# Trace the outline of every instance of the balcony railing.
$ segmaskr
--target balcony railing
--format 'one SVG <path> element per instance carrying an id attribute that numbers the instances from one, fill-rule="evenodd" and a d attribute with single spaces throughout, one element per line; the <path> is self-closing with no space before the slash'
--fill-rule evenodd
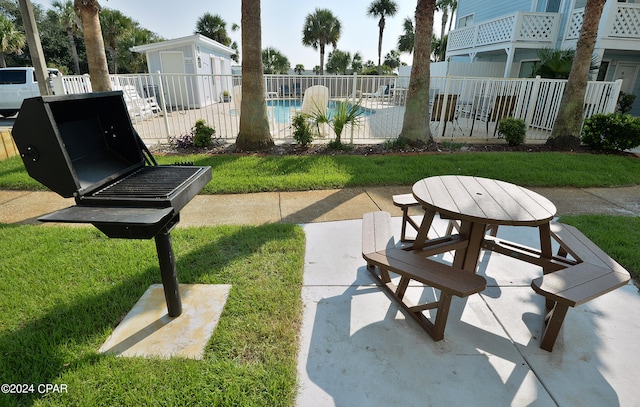
<path id="1" fill-rule="evenodd" d="M 607 12 L 606 7 L 603 13 L 602 19 L 606 19 L 606 23 L 599 35 L 602 38 L 615 38 L 640 39 L 640 4 L 626 3 L 613 3 Z M 584 8 L 574 9 L 571 15 L 569 26 L 565 40 L 577 40 L 581 29 L 584 13 Z"/>
<path id="2" fill-rule="evenodd" d="M 451 52 L 509 42 L 532 42 L 553 45 L 558 36 L 560 20 L 560 15 L 555 13 L 517 12 L 512 14 L 471 26 L 451 31 L 448 38 L 447 52 Z"/>

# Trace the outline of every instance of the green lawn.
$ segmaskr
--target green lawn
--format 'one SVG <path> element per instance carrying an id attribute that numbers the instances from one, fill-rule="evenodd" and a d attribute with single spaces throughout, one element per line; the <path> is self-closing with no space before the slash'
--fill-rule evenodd
<path id="1" fill-rule="evenodd" d="M 64 394 L 33 394 L 16 395 L 0 394 L 0 405 L 77 406 L 291 406 L 296 394 L 296 360 L 301 312 L 301 291 L 305 238 L 300 226 L 278 224 L 258 227 L 179 228 L 172 233 L 180 283 L 231 284 L 232 289 L 218 326 L 202 360 L 122 358 L 98 354 L 97 350 L 119 322 L 151 284 L 161 282 L 153 240 L 109 239 L 93 228 L 82 228 L 0 225 L 0 239 L 3 253 L 0 270 L 0 383 L 65 384 L 68 391 Z"/>
<path id="2" fill-rule="evenodd" d="M 212 167 L 213 179 L 203 190 L 204 194 L 227 193 L 245 193 L 265 191 L 285 191 L 383 185 L 412 185 L 416 180 L 433 175 L 454 174 L 471 175 L 499 179 L 525 186 L 572 187 L 598 187 L 640 185 L 640 159 L 625 156 L 557 153 L 519 153 L 499 152 L 495 153 L 452 153 L 417 155 L 353 156 L 272 156 L 240 155 L 157 157 L 159 162 L 167 164 L 188 161 Z M 45 189 L 27 175 L 19 156 L 0 161 L 0 189 Z"/>

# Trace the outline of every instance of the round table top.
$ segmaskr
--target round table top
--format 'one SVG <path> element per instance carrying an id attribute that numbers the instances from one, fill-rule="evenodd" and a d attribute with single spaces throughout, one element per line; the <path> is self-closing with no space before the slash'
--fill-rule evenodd
<path id="1" fill-rule="evenodd" d="M 413 186 L 412 190 L 415 197 L 424 207 L 436 210 L 441 217 L 472 221 L 479 221 L 489 224 L 507 225 L 534 226 L 549 222 L 556 215 L 556 207 L 551 201 L 539 194 L 517 185 L 497 180 L 468 176 L 447 175 L 426 178 L 418 181 Z"/>

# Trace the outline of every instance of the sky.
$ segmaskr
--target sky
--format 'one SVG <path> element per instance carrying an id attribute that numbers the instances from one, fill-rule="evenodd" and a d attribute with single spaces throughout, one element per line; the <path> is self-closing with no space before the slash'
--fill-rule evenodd
<path id="1" fill-rule="evenodd" d="M 309 70 L 320 64 L 319 51 L 302 45 L 302 30 L 306 16 L 318 8 L 328 8 L 341 21 L 342 33 L 337 45 L 338 49 L 352 53 L 360 52 L 364 61 L 373 60 L 377 65 L 378 19 L 367 16 L 367 9 L 372 0 L 327 0 L 319 1 L 297 0 L 261 0 L 262 36 L 262 48 L 274 47 L 287 57 L 292 68 L 299 63 Z M 192 35 L 198 18 L 207 12 L 220 15 L 227 23 L 227 30 L 231 38 L 241 45 L 241 32 L 231 32 L 231 24 L 241 24 L 241 0 L 98 0 L 103 8 L 117 9 L 143 26 L 167 39 L 177 38 Z M 396 0 L 398 11 L 395 16 L 386 18 L 386 24 L 383 37 L 382 58 L 392 49 L 396 49 L 398 37 L 403 33 L 402 25 L 405 17 L 413 17 L 417 0 Z M 51 9 L 53 0 L 31 0 L 47 9 Z M 401 60 L 411 66 L 412 55 L 402 53 Z M 437 12 L 434 23 L 435 31 L 439 33 L 440 16 Z M 325 63 L 329 52 L 334 48 L 330 46 L 326 48 Z"/>

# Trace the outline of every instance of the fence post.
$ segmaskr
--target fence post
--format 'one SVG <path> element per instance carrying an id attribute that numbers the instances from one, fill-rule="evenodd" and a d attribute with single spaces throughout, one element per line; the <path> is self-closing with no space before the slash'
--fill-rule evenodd
<path id="1" fill-rule="evenodd" d="M 357 81 L 357 73 L 353 72 L 353 77 L 351 95 L 347 95 L 347 100 L 355 104 Z M 350 125 L 350 144 L 353 144 L 353 141 L 354 125 Z"/>
<path id="2" fill-rule="evenodd" d="M 441 104 L 441 110 L 439 119 L 438 132 L 437 130 L 438 137 L 445 137 L 444 131 L 446 128 L 446 121 L 440 130 L 443 119 L 446 120 L 447 116 L 448 102 L 448 97 L 450 81 L 450 75 L 447 75 L 445 81 L 445 85 L 443 97 Z M 438 95 L 435 96 L 434 106 L 438 103 Z"/>
<path id="3" fill-rule="evenodd" d="M 167 110 L 167 106 L 164 94 L 163 82 L 162 81 L 161 72 L 158 70 L 156 73 L 157 77 L 158 89 L 159 96 L 161 100 L 161 107 L 163 114 L 163 119 L 165 127 L 166 138 L 168 141 L 170 134 L 170 128 L 168 118 Z"/>
<path id="4" fill-rule="evenodd" d="M 619 98 L 623 82 L 623 80 L 621 79 L 617 79 L 614 86 L 613 87 L 613 94 L 611 98 L 610 99 L 610 106 L 609 104 L 608 109 L 607 113 L 615 113 L 617 106 L 618 98 Z"/>
<path id="5" fill-rule="evenodd" d="M 537 102 L 541 81 L 541 76 L 537 75 L 534 80 L 531 92 L 531 95 L 529 99 L 530 102 L 527 110 L 527 114 L 525 120 L 526 128 L 528 129 L 530 127 L 534 113 L 537 106 Z"/>

